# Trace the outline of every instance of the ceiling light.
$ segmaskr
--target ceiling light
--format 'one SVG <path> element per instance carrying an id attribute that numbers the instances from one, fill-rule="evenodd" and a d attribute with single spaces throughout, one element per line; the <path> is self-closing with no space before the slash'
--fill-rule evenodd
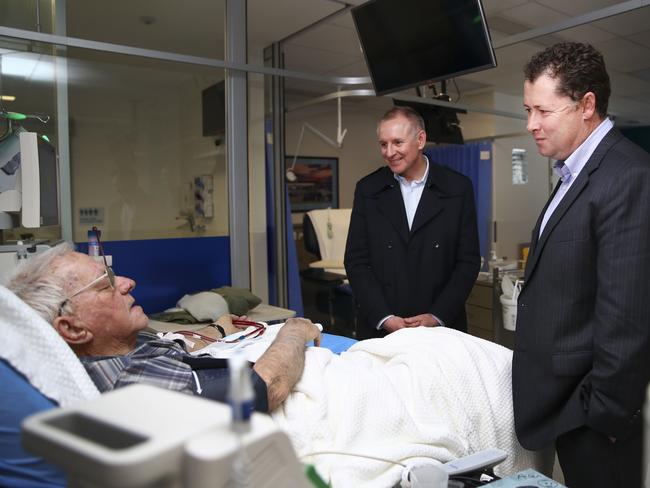
<path id="1" fill-rule="evenodd" d="M 34 53 L 12 53 L 10 54 L 3 54 L 1 65 L 1 74 L 7 76 L 11 76 L 23 78 L 30 81 L 52 81 L 54 78 L 54 68 L 51 57 Z"/>
<path id="2" fill-rule="evenodd" d="M 7 101 L 11 102 L 15 101 L 16 97 L 15 96 L 7 95 L 1 95 L 0 98 L 3 101 Z"/>

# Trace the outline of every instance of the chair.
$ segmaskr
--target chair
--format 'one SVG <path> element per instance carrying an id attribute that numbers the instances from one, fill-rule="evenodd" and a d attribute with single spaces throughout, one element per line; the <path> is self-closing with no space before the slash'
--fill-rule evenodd
<path id="1" fill-rule="evenodd" d="M 310 267 L 301 271 L 302 283 L 309 283 L 315 286 L 317 290 L 314 299 L 317 311 L 326 312 L 329 322 L 328 329 L 333 332 L 354 337 L 356 330 L 356 307 L 350 286 L 345 277 L 345 271 L 342 266 L 351 212 L 351 209 L 327 209 L 310 211 L 304 214 L 303 221 L 303 238 L 306 251 L 315 256 L 324 267 Z M 337 265 L 333 268 L 325 268 L 327 264 Z M 308 296 L 309 292 L 302 295 Z"/>

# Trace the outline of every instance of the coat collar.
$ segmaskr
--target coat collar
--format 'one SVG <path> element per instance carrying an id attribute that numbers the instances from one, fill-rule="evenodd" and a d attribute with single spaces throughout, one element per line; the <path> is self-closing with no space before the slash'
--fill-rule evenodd
<path id="1" fill-rule="evenodd" d="M 387 166 L 378 170 L 370 188 L 369 196 L 375 199 L 378 211 L 382 213 L 396 230 L 404 242 L 408 242 L 409 238 L 444 209 L 444 199 L 460 194 L 461 190 L 453 179 L 449 178 L 447 170 L 437 164 L 430 161 L 428 175 L 414 219 L 411 230 L 409 231 L 404 204 L 399 183 Z"/>

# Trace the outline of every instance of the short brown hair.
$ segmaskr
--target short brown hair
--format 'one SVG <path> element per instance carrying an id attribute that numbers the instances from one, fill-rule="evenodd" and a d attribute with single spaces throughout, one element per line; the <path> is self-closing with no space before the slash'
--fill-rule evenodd
<path id="1" fill-rule="evenodd" d="M 611 93 L 610 82 L 602 54 L 592 46 L 588 44 L 572 42 L 565 42 L 553 45 L 534 55 L 524 67 L 524 74 L 527 81 L 533 82 L 542 75 L 546 74 L 559 82 L 557 89 L 559 94 L 566 96 L 577 102 L 588 92 L 593 92 L 596 99 L 596 110 L 601 117 L 607 116 L 608 101 Z"/>

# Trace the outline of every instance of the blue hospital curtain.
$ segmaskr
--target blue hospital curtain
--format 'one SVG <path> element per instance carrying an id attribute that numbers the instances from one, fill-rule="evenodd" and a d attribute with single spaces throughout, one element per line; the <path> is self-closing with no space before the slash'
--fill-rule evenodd
<path id="1" fill-rule="evenodd" d="M 268 280 L 270 304 L 277 305 L 277 299 L 278 295 L 276 287 L 277 266 L 275 237 L 277 230 L 275 223 L 275 213 L 276 197 L 273 185 L 274 168 L 272 164 L 280 164 L 284 166 L 284 162 L 273 161 L 273 146 L 267 141 L 272 140 L 271 127 L 271 121 L 267 119 L 265 123 L 265 164 L 266 198 L 267 238 Z M 286 225 L 287 261 L 288 305 L 289 309 L 296 311 L 297 316 L 304 316 L 304 311 L 301 293 L 299 269 L 291 215 L 291 208 L 287 189 L 285 196 L 286 205 L 285 221 Z"/>
<path id="2" fill-rule="evenodd" d="M 489 258 L 490 242 L 490 233 L 492 190 L 492 145 L 490 141 L 481 141 L 462 145 L 449 145 L 427 148 L 425 153 L 431 161 L 448 167 L 468 177 L 472 181 L 476 206 L 478 230 L 481 254 L 487 263 Z"/>

